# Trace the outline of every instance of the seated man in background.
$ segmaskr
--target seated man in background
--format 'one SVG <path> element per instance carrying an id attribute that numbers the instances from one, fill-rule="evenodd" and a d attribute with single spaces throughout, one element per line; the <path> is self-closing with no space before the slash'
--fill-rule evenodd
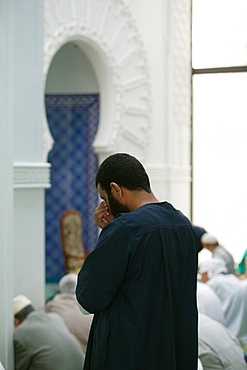
<path id="1" fill-rule="evenodd" d="M 45 311 L 50 313 L 54 312 L 60 315 L 63 319 L 66 325 L 72 334 L 76 337 L 85 353 L 86 351 L 87 343 L 93 315 L 84 315 L 80 312 L 76 298 L 75 292 L 77 281 L 77 274 L 73 273 L 69 273 L 60 279 L 59 284 L 59 289 L 60 293 L 56 294 L 53 298 L 46 303 L 45 307 Z"/>
<path id="2" fill-rule="evenodd" d="M 208 233 L 204 233 L 201 238 L 201 245 L 212 253 L 212 257 L 215 258 L 222 259 L 225 263 L 228 272 L 234 274 L 235 272 L 235 267 L 234 260 L 232 256 L 227 250 L 227 249 L 220 245 L 216 237 Z"/>
<path id="3" fill-rule="evenodd" d="M 215 258 L 211 258 L 200 263 L 199 271 L 201 274 L 204 281 L 212 288 L 219 298 L 221 302 L 225 320 L 225 325 L 230 332 L 239 339 L 244 349 L 247 344 L 247 293 L 237 277 L 233 274 L 227 273 L 227 268 L 222 260 Z"/>
<path id="4" fill-rule="evenodd" d="M 209 317 L 203 314 L 199 314 L 199 331 L 198 335 L 199 343 L 199 357 L 203 367 L 203 370 L 219 369 L 240 370 L 246 370 L 247 366 L 244 358 L 244 354 L 239 342 L 237 338 L 231 334 L 223 325 Z"/>
<path id="5" fill-rule="evenodd" d="M 44 312 L 35 310 L 30 300 L 25 295 L 19 295 L 13 299 L 14 319 L 15 326 L 14 335 L 15 370 L 67 370 L 71 369 L 76 370 L 82 370 L 84 362 L 84 354 L 78 342 L 69 331 L 61 318 L 57 315 L 58 320 L 52 318 Z"/>

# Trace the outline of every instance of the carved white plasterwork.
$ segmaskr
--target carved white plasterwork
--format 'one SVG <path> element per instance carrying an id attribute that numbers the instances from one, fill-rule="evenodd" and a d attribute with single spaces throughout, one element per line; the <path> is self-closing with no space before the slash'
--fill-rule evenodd
<path id="1" fill-rule="evenodd" d="M 45 36 L 44 59 L 44 80 L 46 81 L 47 74 L 52 60 L 59 49 L 68 42 L 76 42 L 78 46 L 82 48 L 91 62 L 98 80 L 100 88 L 100 116 L 99 129 L 95 139 L 94 146 L 95 150 L 102 159 L 111 152 L 127 150 L 141 159 L 145 159 L 148 146 L 151 121 L 151 91 L 149 69 L 145 50 L 135 21 L 128 7 L 123 0 L 45 0 Z M 44 126 L 45 158 L 51 148 L 53 141 L 45 118 Z"/>
<path id="2" fill-rule="evenodd" d="M 50 163 L 14 163 L 13 170 L 14 168 L 14 173 L 13 178 L 14 188 L 50 188 Z"/>
<path id="3" fill-rule="evenodd" d="M 186 166 L 191 163 L 191 121 L 191 50 L 191 1 L 185 0 L 172 0 L 170 3 L 170 11 L 169 15 L 170 19 L 170 40 L 172 47 L 172 55 L 169 69 L 171 82 L 170 89 L 170 101 L 171 103 L 170 124 L 172 130 L 172 147 L 169 148 L 173 156 L 174 163 L 182 166 Z"/>
<path id="4" fill-rule="evenodd" d="M 187 166 L 165 165 L 147 165 L 146 168 L 147 171 L 150 176 L 154 181 L 159 182 L 165 183 L 166 182 L 173 182 L 173 183 L 177 182 L 181 183 L 182 182 L 190 182 L 191 180 L 191 166 Z"/>

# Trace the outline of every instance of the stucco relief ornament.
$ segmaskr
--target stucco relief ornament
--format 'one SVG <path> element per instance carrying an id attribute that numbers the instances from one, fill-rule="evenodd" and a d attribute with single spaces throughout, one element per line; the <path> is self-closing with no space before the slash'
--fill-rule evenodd
<path id="1" fill-rule="evenodd" d="M 135 155 L 141 160 L 145 160 L 151 129 L 151 91 L 149 69 L 145 50 L 135 21 L 126 3 L 122 0 L 73 0 L 66 2 L 59 0 L 45 0 L 45 33 L 44 56 L 44 82 L 52 60 L 59 49 L 68 42 L 76 42 L 86 54 L 91 62 L 98 80 L 99 80 L 101 103 L 99 129 L 95 139 L 94 146 L 96 153 L 103 157 L 113 151 L 128 151 Z M 45 158 L 51 148 L 53 140 L 50 134 L 46 118 L 44 122 Z"/>

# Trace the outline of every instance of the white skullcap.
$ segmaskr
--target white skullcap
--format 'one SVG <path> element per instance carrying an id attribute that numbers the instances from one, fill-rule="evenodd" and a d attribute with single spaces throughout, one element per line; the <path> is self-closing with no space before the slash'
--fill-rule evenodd
<path id="1" fill-rule="evenodd" d="M 75 293 L 77 281 L 77 274 L 73 273 L 69 273 L 62 277 L 59 282 L 59 289 L 61 293 L 71 293 L 71 294 Z"/>
<path id="2" fill-rule="evenodd" d="M 24 309 L 26 307 L 32 304 L 30 300 L 24 295 L 19 295 L 14 298 L 13 299 L 13 308 L 14 316 Z"/>
<path id="3" fill-rule="evenodd" d="M 201 262 L 199 268 L 199 273 L 208 273 L 208 277 L 210 278 L 221 273 L 227 272 L 227 268 L 224 261 L 220 259 L 214 258 L 212 258 Z"/>
<path id="4" fill-rule="evenodd" d="M 201 243 L 211 245 L 218 244 L 218 241 L 215 236 L 212 235 L 208 233 L 206 233 L 202 235 L 201 239 Z"/>

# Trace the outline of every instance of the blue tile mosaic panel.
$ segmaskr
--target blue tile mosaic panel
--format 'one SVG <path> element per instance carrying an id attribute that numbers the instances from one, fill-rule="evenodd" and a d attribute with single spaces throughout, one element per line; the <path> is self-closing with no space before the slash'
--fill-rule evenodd
<path id="1" fill-rule="evenodd" d="M 46 95 L 45 100 L 47 119 L 52 136 L 54 140 L 54 145 L 48 156 L 48 162 L 51 163 L 51 188 L 46 189 L 45 201 L 46 249 L 46 283 L 56 283 L 65 273 L 64 257 L 63 256 L 60 232 L 60 219 L 64 211 L 68 209 L 75 209 L 81 213 L 83 222 L 83 236 L 84 248 L 86 252 L 93 250 L 97 241 L 98 235 L 98 229 L 94 222 L 94 210 L 98 203 L 98 194 L 95 185 L 95 177 L 98 167 L 98 160 L 92 146 L 93 141 L 97 131 L 99 119 L 99 94 L 91 94 L 87 95 Z"/>

